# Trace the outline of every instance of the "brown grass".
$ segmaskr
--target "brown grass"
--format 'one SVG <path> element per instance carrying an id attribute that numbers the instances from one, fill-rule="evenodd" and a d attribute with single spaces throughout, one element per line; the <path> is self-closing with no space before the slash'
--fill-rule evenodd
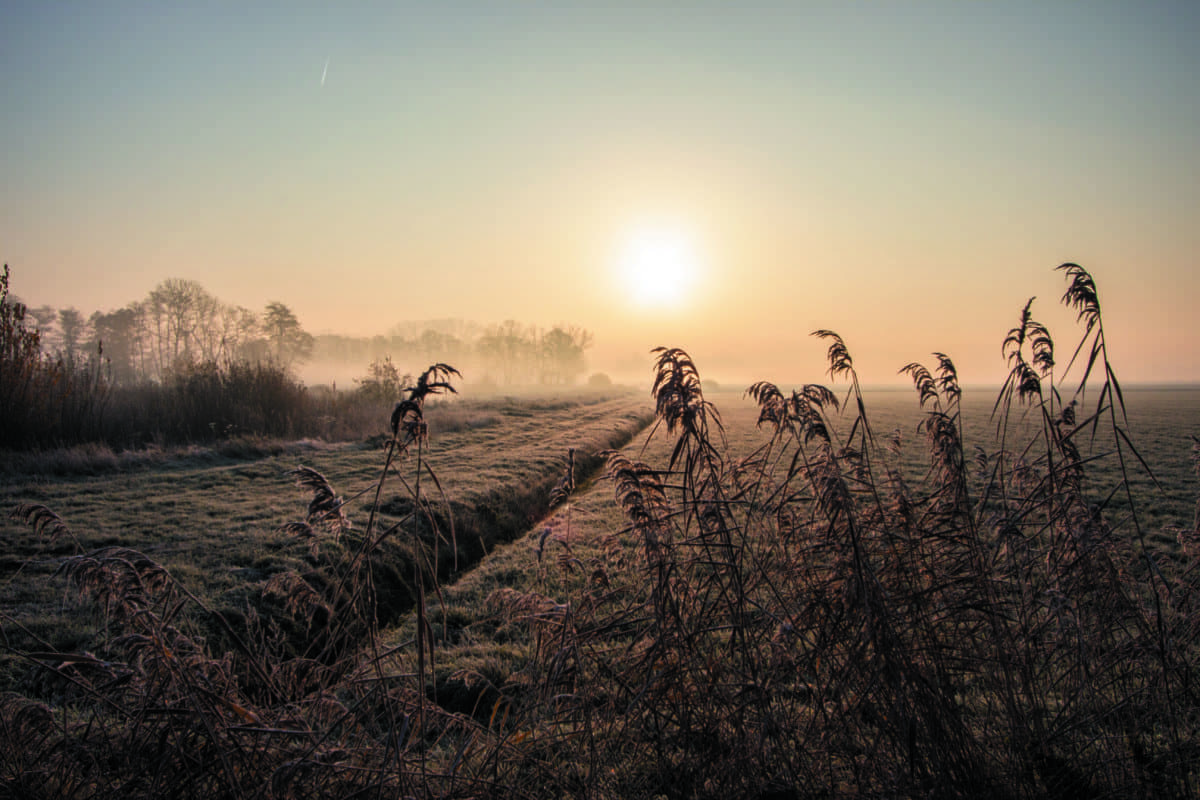
<path id="1" fill-rule="evenodd" d="M 1064 265 L 1067 304 L 1081 312 L 1080 389 L 1067 393 L 1050 333 L 1026 306 L 1003 344 L 1011 372 L 992 408 L 995 447 L 969 451 L 958 374 L 950 357 L 904 367 L 916 387 L 925 457 L 919 473 L 897 462 L 901 442 L 880 443 L 845 340 L 828 330 L 830 377 L 849 384 L 840 417 L 834 392 L 814 383 L 789 392 L 763 381 L 748 389 L 762 435 L 744 450 L 704 395 L 697 365 L 680 349 L 655 350 L 656 430 L 642 452 L 557 448 L 538 486 L 541 513 L 554 497 L 562 507 L 518 545 L 493 550 L 482 568 L 447 587 L 445 569 L 467 525 L 484 526 L 487 494 L 460 515 L 431 447 L 423 400 L 448 386 L 453 373 L 436 364 L 394 410 L 381 467 L 361 490 L 366 520 L 355 519 L 325 471 L 303 468 L 292 473 L 312 499 L 303 518 L 286 529 L 321 544 L 294 569 L 277 571 L 268 588 L 281 607 L 247 606 L 240 620 L 209 606 L 156 559 L 118 544 L 65 557 L 61 571 L 100 612 L 105 623 L 86 647 L 23 646 L 9 651 L 27 667 L 25 691 L 0 698 L 0 776 L 20 796 L 832 797 L 836 796 L 1189 797 L 1197 790 L 1198 530 L 1180 529 L 1178 548 L 1164 555 L 1142 525 L 1133 478 L 1144 466 L 1107 350 L 1095 282 L 1077 265 Z M 412 594 L 412 610 L 385 629 L 386 594 L 402 582 Z M 51 536 L 64 522 L 46 506 L 26 506 L 18 517 Z M 590 478 L 603 461 L 611 499 L 602 510 Z M 1092 478 L 1105 460 L 1116 463 L 1109 487 Z"/>

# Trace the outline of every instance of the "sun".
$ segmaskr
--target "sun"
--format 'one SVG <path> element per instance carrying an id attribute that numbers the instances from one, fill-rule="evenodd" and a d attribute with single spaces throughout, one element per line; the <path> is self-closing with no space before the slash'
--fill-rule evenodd
<path id="1" fill-rule="evenodd" d="M 684 227 L 676 225 L 640 225 L 628 231 L 621 243 L 617 258 L 617 278 L 635 305 L 650 308 L 672 308 L 682 306 L 691 293 L 698 276 L 699 258 L 694 236 Z"/>

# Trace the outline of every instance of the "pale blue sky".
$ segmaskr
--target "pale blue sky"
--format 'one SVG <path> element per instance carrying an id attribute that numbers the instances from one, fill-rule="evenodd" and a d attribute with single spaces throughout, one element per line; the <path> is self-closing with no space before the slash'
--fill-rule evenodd
<path id="1" fill-rule="evenodd" d="M 275 298 L 292 306 L 310 330 L 370 334 L 401 320 L 440 317 L 580 323 L 596 332 L 594 361 L 620 371 L 656 344 L 681 345 L 729 379 L 819 379 L 821 347 L 806 337 L 814 328 L 834 328 L 847 337 L 868 380 L 891 380 L 896 368 L 935 349 L 950 352 L 968 377 L 991 381 L 1000 375 L 999 342 L 1030 294 L 1050 321 L 1062 286 L 1050 268 L 1067 259 L 1084 263 L 1099 279 L 1116 351 L 1132 380 L 1200 380 L 1200 328 L 1194 319 L 1200 238 L 1200 7 L 1193 3 L 795 3 L 609 3 L 38 3 L 0 5 L 0 258 L 13 267 L 15 291 L 31 302 L 105 311 L 141 297 L 165 276 L 195 278 L 224 300 L 258 308 Z M 657 311 L 632 306 L 611 262 L 625 230 L 644 219 L 674 220 L 693 232 L 706 263 L 686 305 Z"/>

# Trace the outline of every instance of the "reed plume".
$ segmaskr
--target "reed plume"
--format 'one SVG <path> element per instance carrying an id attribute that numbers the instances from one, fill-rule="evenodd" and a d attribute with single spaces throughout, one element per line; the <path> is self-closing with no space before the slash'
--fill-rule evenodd
<path id="1" fill-rule="evenodd" d="M 37 535 L 47 537 L 51 544 L 57 544 L 62 537 L 70 537 L 78 553 L 82 547 L 75 535 L 58 514 L 43 504 L 33 503 L 19 503 L 10 513 L 10 519 L 22 522 L 31 526 Z"/>
<path id="2" fill-rule="evenodd" d="M 336 538 L 353 527 L 344 513 L 344 501 L 337 495 L 329 481 L 324 475 L 313 468 L 301 465 L 288 473 L 295 477 L 296 486 L 309 491 L 312 495 L 306 511 L 306 522 L 308 526 L 318 525 L 326 528 Z M 305 535 L 312 531 L 311 526 L 307 530 L 300 528 L 288 528 L 289 532 Z"/>

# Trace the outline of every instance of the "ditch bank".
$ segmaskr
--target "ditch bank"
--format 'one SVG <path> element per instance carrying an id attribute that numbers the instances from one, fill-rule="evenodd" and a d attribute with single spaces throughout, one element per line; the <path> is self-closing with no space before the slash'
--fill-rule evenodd
<path id="1" fill-rule="evenodd" d="M 478 565 L 494 548 L 522 537 L 552 510 L 552 495 L 568 471 L 568 451 L 563 447 L 558 457 L 531 468 L 520 482 L 495 486 L 459 500 L 432 501 L 423 509 L 415 509 L 412 497 L 394 494 L 381 502 L 379 509 L 384 519 L 400 525 L 395 534 L 385 541 L 373 570 L 379 625 L 388 627 L 414 608 L 417 594 L 413 579 L 414 537 L 433 555 L 433 571 L 439 585 L 449 585 Z M 649 409 L 622 426 L 608 431 L 585 431 L 568 445 L 573 449 L 573 478 L 577 486 L 595 480 L 605 465 L 604 452 L 623 448 L 654 421 L 653 413 Z"/>
<path id="2" fill-rule="evenodd" d="M 387 531 L 370 556 L 370 588 L 374 619 L 380 628 L 392 627 L 416 607 L 421 587 L 430 595 L 437 586 L 449 586 L 469 572 L 498 547 L 521 537 L 551 512 L 554 491 L 567 475 L 569 451 L 573 451 L 573 480 L 580 488 L 593 481 L 605 466 L 604 452 L 623 448 L 655 420 L 649 406 L 580 409 L 575 424 L 539 427 L 535 418 L 518 436 L 509 436 L 492 444 L 474 442 L 433 455 L 432 473 L 449 472 L 434 480 L 429 471 L 422 471 L 419 505 L 413 487 L 417 466 L 411 452 L 401 465 L 408 472 L 403 479 L 389 477 L 375 511 L 374 535 Z M 289 584 L 322 599 L 298 614 L 295 593 L 281 597 L 265 590 L 228 598 L 221 613 L 238 620 L 237 606 L 249 599 L 258 615 L 274 621 L 294 654 L 333 663 L 364 633 L 359 622 L 348 628 L 342 623 L 359 614 L 345 615 L 345 588 L 357 582 L 345 569 L 360 545 L 372 502 L 354 511 L 354 528 L 340 540 L 324 539 L 304 559 L 304 566 Z M 278 580 L 264 576 L 260 589 Z M 463 464 L 475 464 L 477 469 L 464 472 Z M 340 640 L 331 647 L 330 636 Z M 498 460 L 496 448 L 504 449 Z"/>

